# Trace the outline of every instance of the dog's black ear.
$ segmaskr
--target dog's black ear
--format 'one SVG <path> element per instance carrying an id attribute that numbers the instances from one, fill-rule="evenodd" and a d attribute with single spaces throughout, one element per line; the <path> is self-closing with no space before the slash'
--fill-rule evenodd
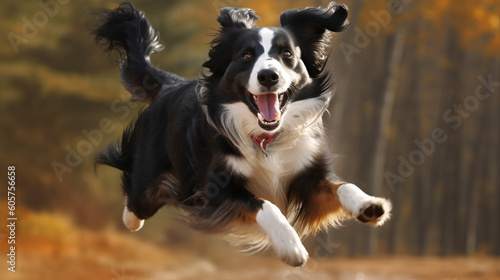
<path id="1" fill-rule="evenodd" d="M 228 28 L 253 28 L 255 25 L 255 21 L 259 19 L 253 10 L 246 8 L 241 8 L 228 7 L 221 9 L 221 12 L 217 20 L 220 24 L 223 29 Z"/>
<path id="2" fill-rule="evenodd" d="M 231 61 L 231 57 L 228 53 L 234 40 L 238 34 L 240 34 L 241 29 L 248 29 L 253 28 L 258 17 L 253 10 L 246 8 L 235 8 L 230 7 L 221 9 L 221 13 L 217 19 L 221 26 L 221 28 L 216 36 L 211 43 L 211 48 L 209 52 L 209 59 L 202 66 L 209 69 L 212 74 L 211 77 L 221 77 L 224 73 Z M 205 78 L 209 78 L 206 75 Z"/>
<path id="3" fill-rule="evenodd" d="M 344 30 L 348 27 L 349 23 L 347 19 L 348 13 L 347 6 L 331 2 L 328 8 L 312 8 L 289 10 L 282 13 L 280 19 L 281 25 L 292 32 L 297 40 L 302 52 L 302 58 L 311 76 L 315 78 L 323 69 L 327 57 L 326 48 L 329 43 L 329 31 L 340 32 Z"/>
<path id="4" fill-rule="evenodd" d="M 339 32 L 344 30 L 348 27 L 349 23 L 347 20 L 348 10 L 346 5 L 340 5 L 332 1 L 327 9 L 319 8 L 307 8 L 302 10 L 296 9 L 283 12 L 280 17 L 280 22 L 283 27 L 293 27 L 298 28 L 307 33 L 323 33 L 327 29 L 334 32 Z"/>

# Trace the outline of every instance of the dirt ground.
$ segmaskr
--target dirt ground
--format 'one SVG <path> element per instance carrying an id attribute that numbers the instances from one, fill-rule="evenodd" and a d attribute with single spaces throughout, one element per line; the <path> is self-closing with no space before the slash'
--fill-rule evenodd
<path id="1" fill-rule="evenodd" d="M 333 259 L 320 262 L 313 260 L 303 268 L 289 268 L 277 260 L 267 257 L 239 257 L 231 256 L 231 264 L 221 264 L 208 259 L 187 259 L 181 264 L 181 258 L 157 260 L 152 262 L 142 261 L 115 261 L 95 255 L 95 261 L 82 260 L 71 258 L 54 258 L 36 259 L 26 258 L 20 261 L 17 272 L 13 273 L 4 270 L 0 275 L 2 279 L 65 279 L 126 280 L 165 279 L 188 280 L 194 279 L 219 280 L 230 280 L 237 279 L 246 280 L 297 279 L 325 280 L 329 279 L 350 280 L 378 280 L 393 279 L 402 280 L 425 279 L 461 280 L 472 279 L 500 279 L 500 263 L 499 259 L 483 258 L 450 258 L 446 259 L 434 258 L 416 258 L 408 257 L 365 259 Z"/>
<path id="2" fill-rule="evenodd" d="M 23 279 L 52 280 L 56 279 L 87 280 L 154 280 L 158 279 L 193 280 L 197 279 L 210 280 L 252 280 L 256 279 L 263 280 L 279 279 L 288 280 L 328 280 L 332 279 L 347 280 L 379 280 L 393 279 L 402 280 L 425 279 L 460 280 L 475 279 L 500 279 L 500 259 L 482 257 L 466 258 L 462 257 L 450 258 L 385 257 L 354 259 L 336 258 L 325 260 L 312 259 L 302 268 L 290 268 L 274 257 L 260 254 L 250 256 L 230 251 L 226 257 L 220 256 L 213 258 L 194 255 L 178 249 L 169 251 L 165 248 L 157 248 L 147 244 L 141 244 L 141 250 L 137 252 L 120 247 L 118 243 L 110 244 L 105 241 L 100 244 L 88 244 L 88 248 L 76 254 L 67 254 L 52 248 L 45 248 L 46 252 L 36 251 L 28 252 L 24 251 L 18 256 L 17 272 L 12 273 L 4 269 L 0 274 L 0 279 Z M 132 243 L 137 241 L 121 240 Z"/>
<path id="3" fill-rule="evenodd" d="M 350 259 L 346 258 L 312 259 L 302 268 L 290 268 L 274 257 L 271 251 L 253 255 L 246 255 L 222 243 L 202 241 L 194 244 L 194 248 L 186 247 L 184 243 L 177 246 L 160 246 L 136 235 L 111 229 L 96 232 L 77 228 L 65 220 L 42 214 L 24 213 L 25 225 L 19 229 L 16 251 L 16 273 L 8 271 L 5 256 L 1 258 L 4 264 L 0 274 L 0 279 L 25 280 L 161 280 L 192 280 L 196 279 L 211 280 L 275 280 L 328 280 L 332 279 L 347 280 L 382 280 L 393 279 L 402 280 L 425 279 L 459 280 L 478 279 L 500 279 L 500 258 L 478 256 L 474 257 L 455 257 L 451 258 L 395 256 Z M 2 237 L 2 255 L 6 250 Z"/>

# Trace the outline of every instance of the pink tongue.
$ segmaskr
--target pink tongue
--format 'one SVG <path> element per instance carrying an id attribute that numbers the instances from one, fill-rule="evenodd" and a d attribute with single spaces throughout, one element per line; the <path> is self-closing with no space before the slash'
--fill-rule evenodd
<path id="1" fill-rule="evenodd" d="M 280 117 L 278 116 L 279 112 L 279 103 L 277 94 L 262 94 L 260 95 L 256 95 L 257 98 L 256 103 L 261 114 L 265 120 L 270 122 Z"/>

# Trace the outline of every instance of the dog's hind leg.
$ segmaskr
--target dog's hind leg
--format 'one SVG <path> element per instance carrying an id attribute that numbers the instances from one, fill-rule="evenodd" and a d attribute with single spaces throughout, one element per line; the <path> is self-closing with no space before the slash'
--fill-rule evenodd
<path id="1" fill-rule="evenodd" d="M 155 214 L 159 209 L 169 202 L 172 202 L 172 198 L 178 191 L 178 181 L 168 172 L 166 172 L 153 182 L 148 184 L 147 181 L 140 181 L 145 178 L 139 175 L 137 186 L 147 186 L 142 188 L 141 187 L 131 188 L 130 187 L 124 188 L 125 192 L 125 206 L 123 214 L 123 221 L 125 225 L 129 230 L 134 231 L 140 230 L 144 223 L 144 220 L 149 218 Z"/>
<path id="2" fill-rule="evenodd" d="M 127 208 L 128 199 L 129 198 L 125 197 L 125 205 L 122 218 L 124 224 L 130 231 L 134 232 L 140 230 L 144 224 L 144 219 L 140 219 L 131 211 Z"/>

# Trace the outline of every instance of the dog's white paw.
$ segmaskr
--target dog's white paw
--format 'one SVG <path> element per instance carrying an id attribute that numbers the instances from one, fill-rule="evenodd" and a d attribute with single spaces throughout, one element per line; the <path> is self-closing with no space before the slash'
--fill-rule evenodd
<path id="1" fill-rule="evenodd" d="M 391 205 L 389 201 L 382 198 L 372 197 L 367 201 L 363 202 L 358 208 L 358 212 L 353 215 L 360 222 L 372 225 L 377 226 L 383 225 L 390 217 Z"/>
<path id="2" fill-rule="evenodd" d="M 288 222 L 277 206 L 267 201 L 262 204 L 262 209 L 257 214 L 257 222 L 265 233 L 269 236 L 273 247 L 280 258 L 286 263 L 294 267 L 301 266 L 307 262 L 308 257 L 308 253 L 302 243 L 298 235 L 291 225 Z"/>
<path id="3" fill-rule="evenodd" d="M 125 225 L 130 231 L 134 232 L 140 230 L 144 224 L 144 220 L 137 218 L 137 216 L 125 206 L 123 214 L 123 221 Z"/>
<path id="4" fill-rule="evenodd" d="M 286 264 L 296 267 L 304 265 L 307 261 L 309 256 L 306 250 L 297 234 L 291 226 L 290 229 L 293 233 L 278 235 L 278 233 L 275 237 L 271 237 L 272 244 L 278 255 Z"/>
<path id="5" fill-rule="evenodd" d="M 379 226 L 385 223 L 390 217 L 390 212 L 392 208 L 391 203 L 386 199 L 377 197 L 369 196 L 353 184 L 343 184 L 338 188 L 337 193 L 344 210 L 354 217 L 360 222 L 376 226 Z"/>

